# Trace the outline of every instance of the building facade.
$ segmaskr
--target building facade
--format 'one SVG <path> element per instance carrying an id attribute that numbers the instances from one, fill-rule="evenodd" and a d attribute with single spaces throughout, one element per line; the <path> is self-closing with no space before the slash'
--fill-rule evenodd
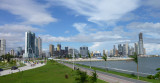
<path id="1" fill-rule="evenodd" d="M 54 45 L 50 44 L 49 47 L 50 56 L 53 57 L 54 55 Z"/>
<path id="2" fill-rule="evenodd" d="M 4 39 L 0 39 L 0 56 L 7 54 L 6 53 L 6 40 Z"/>
<path id="3" fill-rule="evenodd" d="M 89 52 L 88 47 L 80 47 L 80 53 L 82 56 L 83 57 L 87 57 L 88 55 L 88 50 Z"/>
<path id="4" fill-rule="evenodd" d="M 144 55 L 144 51 L 143 42 L 143 34 L 141 33 L 139 33 L 139 55 Z"/>
<path id="5" fill-rule="evenodd" d="M 35 33 L 33 33 L 30 31 L 28 32 L 26 32 L 25 35 L 25 54 L 22 56 L 25 58 L 31 58 L 36 57 L 36 51 L 35 47 L 36 49 L 35 42 Z"/>

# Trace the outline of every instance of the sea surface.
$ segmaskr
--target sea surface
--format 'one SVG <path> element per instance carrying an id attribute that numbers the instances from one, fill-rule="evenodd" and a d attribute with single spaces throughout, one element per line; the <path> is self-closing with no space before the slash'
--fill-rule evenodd
<path id="1" fill-rule="evenodd" d="M 157 73 L 156 69 L 159 68 L 160 68 L 160 57 L 145 57 L 137 59 L 139 60 L 138 64 L 139 64 L 138 68 L 139 66 L 139 72 L 141 76 L 153 75 Z M 120 72 L 132 74 L 136 74 L 137 70 L 137 64 L 133 61 L 129 61 L 125 60 L 127 61 L 107 61 L 107 68 L 110 70 L 114 70 Z M 105 68 L 105 61 L 92 61 L 91 64 L 91 66 L 93 66 L 101 68 Z M 85 62 L 87 61 L 83 62 L 75 62 L 77 63 L 87 65 L 88 65 L 89 67 L 90 63 L 89 61 Z"/>

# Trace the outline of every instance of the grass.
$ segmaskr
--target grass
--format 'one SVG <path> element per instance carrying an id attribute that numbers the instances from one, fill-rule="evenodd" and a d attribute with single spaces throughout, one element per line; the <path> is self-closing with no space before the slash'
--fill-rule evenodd
<path id="1" fill-rule="evenodd" d="M 10 69 L 11 69 L 12 66 L 18 66 L 16 64 L 12 63 L 2 63 L 1 61 L 0 66 L 0 68 L 5 69 L 3 70 Z M 26 65 L 22 63 L 19 63 L 21 64 L 17 67 L 22 67 Z"/>
<path id="2" fill-rule="evenodd" d="M 46 65 L 41 67 L 29 70 L 24 71 L 22 72 L 14 73 L 9 75 L 3 76 L 0 77 L 0 83 L 76 83 L 75 78 L 75 71 L 72 71 L 72 69 L 61 64 L 54 62 L 55 63 L 48 62 Z M 98 83 L 107 83 L 103 81 L 98 79 Z M 68 79 L 65 78 L 66 73 L 68 75 Z"/>
<path id="3" fill-rule="evenodd" d="M 99 68 L 95 67 L 92 67 L 93 70 L 99 70 L 100 71 L 109 73 L 122 76 L 134 79 L 137 79 L 137 76 L 134 76 L 130 74 L 122 73 L 114 71 L 109 70 L 107 71 L 104 69 Z M 160 80 L 150 79 L 149 79 L 146 77 L 141 77 L 140 75 L 139 80 L 155 83 L 160 83 Z M 88 66 L 80 64 L 76 64 L 76 65 L 81 66 L 87 68 L 91 68 Z"/>

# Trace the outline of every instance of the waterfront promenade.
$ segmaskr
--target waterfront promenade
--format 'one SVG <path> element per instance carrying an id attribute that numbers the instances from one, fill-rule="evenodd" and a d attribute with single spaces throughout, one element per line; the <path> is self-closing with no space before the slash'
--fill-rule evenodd
<path id="1" fill-rule="evenodd" d="M 18 72 L 27 70 L 32 69 L 46 65 L 44 64 L 46 63 L 41 64 L 41 63 L 33 65 L 35 66 L 30 66 L 32 65 L 28 63 L 24 63 L 27 65 L 23 67 L 19 67 L 19 68 L 15 70 L 10 70 L 12 69 L 5 70 L 1 72 L 0 71 L 0 76 L 6 75 Z"/>
<path id="2" fill-rule="evenodd" d="M 139 80 L 129 78 L 121 76 L 108 73 L 99 71 L 96 70 L 99 80 L 100 79 L 110 83 L 147 83 L 147 82 Z M 75 65 L 76 68 L 78 68 L 83 71 L 87 72 L 88 75 L 91 75 L 93 71 L 92 69 L 82 67 Z M 72 64 L 64 63 L 63 64 L 71 68 L 73 68 L 73 65 Z"/>
<path id="3" fill-rule="evenodd" d="M 85 59 L 79 58 L 77 59 L 63 59 L 63 61 L 105 61 L 102 59 L 93 58 L 89 59 L 91 58 Z M 130 57 L 126 58 L 121 58 L 113 57 L 111 58 L 107 58 L 108 61 L 112 61 L 125 60 L 133 60 L 133 58 L 128 58 Z M 57 60 L 59 59 L 54 59 Z"/>

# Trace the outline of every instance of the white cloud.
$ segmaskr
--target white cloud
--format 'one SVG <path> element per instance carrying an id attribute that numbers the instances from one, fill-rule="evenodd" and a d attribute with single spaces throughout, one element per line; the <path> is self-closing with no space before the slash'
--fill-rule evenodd
<path id="1" fill-rule="evenodd" d="M 36 3 L 34 0 L 0 0 L 0 9 L 7 10 L 10 12 L 15 15 L 19 15 L 23 20 L 24 18 L 24 23 L 27 24 L 39 24 L 37 25 L 47 24 L 51 22 L 55 22 L 57 20 L 54 18 L 45 10 L 46 6 L 41 4 Z"/>
<path id="2" fill-rule="evenodd" d="M 160 52 L 159 53 L 160 49 L 160 44 L 150 43 L 146 44 L 144 44 L 144 48 L 146 48 L 147 55 L 148 54 L 159 54 Z"/>
<path id="3" fill-rule="evenodd" d="M 74 23 L 73 26 L 74 27 L 81 33 L 85 33 L 86 32 L 85 29 L 87 28 L 87 24 L 83 23 Z"/>
<path id="4" fill-rule="evenodd" d="M 57 4 L 62 5 L 73 10 L 77 13 L 81 15 L 83 15 L 87 17 L 88 19 L 88 21 L 94 22 L 99 24 L 103 23 L 108 24 L 114 24 L 115 21 L 119 19 L 124 15 L 127 13 L 128 13 L 134 10 L 139 6 L 138 2 L 140 1 L 137 0 L 47 0 L 54 3 L 52 4 Z"/>

